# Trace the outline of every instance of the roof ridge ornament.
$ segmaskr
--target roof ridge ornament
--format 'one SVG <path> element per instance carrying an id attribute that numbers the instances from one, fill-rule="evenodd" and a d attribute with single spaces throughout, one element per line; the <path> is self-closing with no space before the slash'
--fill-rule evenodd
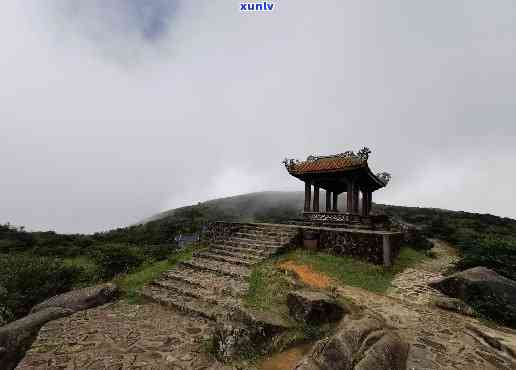
<path id="1" fill-rule="evenodd" d="M 366 161 L 368 160 L 369 156 L 372 152 L 368 147 L 363 147 L 357 154 L 358 157 L 363 160 Z"/>
<path id="2" fill-rule="evenodd" d="M 390 173 L 386 172 L 376 173 L 376 177 L 386 185 L 389 183 L 392 177 Z"/>

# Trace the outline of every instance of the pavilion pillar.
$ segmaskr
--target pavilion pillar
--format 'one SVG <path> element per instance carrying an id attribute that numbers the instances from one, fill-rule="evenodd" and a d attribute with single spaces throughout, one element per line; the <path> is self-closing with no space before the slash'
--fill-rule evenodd
<path id="1" fill-rule="evenodd" d="M 331 191 L 327 190 L 326 191 L 326 212 L 330 212 L 332 208 L 331 207 Z"/>
<path id="2" fill-rule="evenodd" d="M 352 193 L 352 213 L 357 214 L 358 214 L 359 208 L 359 189 L 356 183 L 354 185 Z"/>
<path id="3" fill-rule="evenodd" d="M 319 196 L 320 190 L 319 186 L 315 185 L 314 184 L 314 189 L 313 208 L 313 212 L 319 212 L 320 209 L 319 204 Z"/>
<path id="4" fill-rule="evenodd" d="M 338 212 L 338 194 L 337 192 L 333 192 L 333 212 Z"/>
<path id="5" fill-rule="evenodd" d="M 311 185 L 309 181 L 305 181 L 305 200 L 304 211 L 306 212 L 310 212 L 311 196 Z"/>
<path id="6" fill-rule="evenodd" d="M 368 216 L 369 214 L 369 201 L 371 194 L 371 192 L 367 191 L 363 191 L 362 194 L 362 216 Z"/>
<path id="7" fill-rule="evenodd" d="M 372 193 L 370 190 L 368 193 L 368 201 L 367 208 L 368 212 L 367 216 L 368 215 L 371 213 L 372 207 Z"/>
<path id="8" fill-rule="evenodd" d="M 352 181 L 348 183 L 347 190 L 347 205 L 346 209 L 347 213 L 352 213 L 353 207 L 353 195 L 354 181 L 353 183 Z"/>

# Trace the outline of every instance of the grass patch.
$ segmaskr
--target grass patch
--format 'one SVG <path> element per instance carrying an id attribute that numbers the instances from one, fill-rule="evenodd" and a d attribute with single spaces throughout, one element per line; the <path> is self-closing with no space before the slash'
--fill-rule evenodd
<path id="1" fill-rule="evenodd" d="M 115 278 L 114 281 L 119 287 L 122 293 L 122 296 L 130 302 L 135 303 L 139 301 L 139 291 L 147 284 L 156 279 L 164 272 L 176 266 L 179 262 L 191 259 L 195 250 L 201 249 L 199 247 L 191 246 L 173 254 L 166 260 L 161 261 L 144 265 L 132 273 L 121 275 Z"/>
<path id="2" fill-rule="evenodd" d="M 274 267 L 274 260 L 260 264 L 254 268 L 249 279 L 249 289 L 243 303 L 248 307 L 263 311 L 273 311 L 282 315 L 286 313 L 286 307 L 285 303 L 287 294 L 292 288 L 291 284 L 285 278 L 284 274 Z"/>
<path id="3" fill-rule="evenodd" d="M 381 293 L 385 292 L 390 286 L 392 281 L 396 274 L 411 266 L 427 258 L 424 253 L 410 248 L 404 247 L 401 251 L 393 266 L 389 268 L 362 261 L 346 256 L 336 256 L 321 252 L 314 253 L 304 250 L 295 250 L 281 257 L 280 261 L 285 261 L 290 260 L 298 264 L 304 264 L 309 266 L 316 271 L 325 274 L 330 277 L 343 284 L 361 288 L 374 292 Z"/>

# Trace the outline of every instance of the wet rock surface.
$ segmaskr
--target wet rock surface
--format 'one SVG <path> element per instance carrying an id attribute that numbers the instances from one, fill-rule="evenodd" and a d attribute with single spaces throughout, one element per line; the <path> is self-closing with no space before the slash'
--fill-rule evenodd
<path id="1" fill-rule="evenodd" d="M 309 355 L 302 360 L 294 369 L 299 370 L 325 370 L 329 369 L 340 370 L 358 369 L 363 370 L 406 370 L 406 363 L 409 347 L 395 331 L 387 326 L 385 321 L 380 316 L 368 313 L 357 317 L 352 315 L 346 316 L 335 335 L 317 342 Z"/>
<path id="2" fill-rule="evenodd" d="M 287 303 L 290 315 L 296 320 L 309 324 L 314 325 L 331 322 L 339 321 L 350 310 L 333 298 L 324 293 L 310 290 L 300 290 L 298 291 L 290 292 L 287 297 Z"/>
<path id="3" fill-rule="evenodd" d="M 276 314 L 269 312 L 261 312 L 245 308 L 238 307 L 231 311 L 222 319 L 217 323 L 214 335 L 214 344 L 217 356 L 222 362 L 228 362 L 247 354 L 256 354 L 265 353 L 269 350 L 274 338 L 289 329 L 289 324 Z"/>
<path id="4" fill-rule="evenodd" d="M 430 286 L 438 290 L 451 297 L 460 299 L 473 307 L 478 311 L 503 322 L 512 327 L 516 327 L 516 281 L 508 279 L 485 267 L 476 267 L 449 276 L 438 281 L 430 283 Z"/>

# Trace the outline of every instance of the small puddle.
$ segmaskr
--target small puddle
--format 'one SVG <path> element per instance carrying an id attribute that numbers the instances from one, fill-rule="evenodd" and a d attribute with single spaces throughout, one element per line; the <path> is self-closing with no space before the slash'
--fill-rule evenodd
<path id="1" fill-rule="evenodd" d="M 280 353 L 275 354 L 261 362 L 258 366 L 258 369 L 263 370 L 288 370 L 293 369 L 298 362 L 312 349 L 313 343 L 305 343 L 292 348 L 287 350 Z"/>

